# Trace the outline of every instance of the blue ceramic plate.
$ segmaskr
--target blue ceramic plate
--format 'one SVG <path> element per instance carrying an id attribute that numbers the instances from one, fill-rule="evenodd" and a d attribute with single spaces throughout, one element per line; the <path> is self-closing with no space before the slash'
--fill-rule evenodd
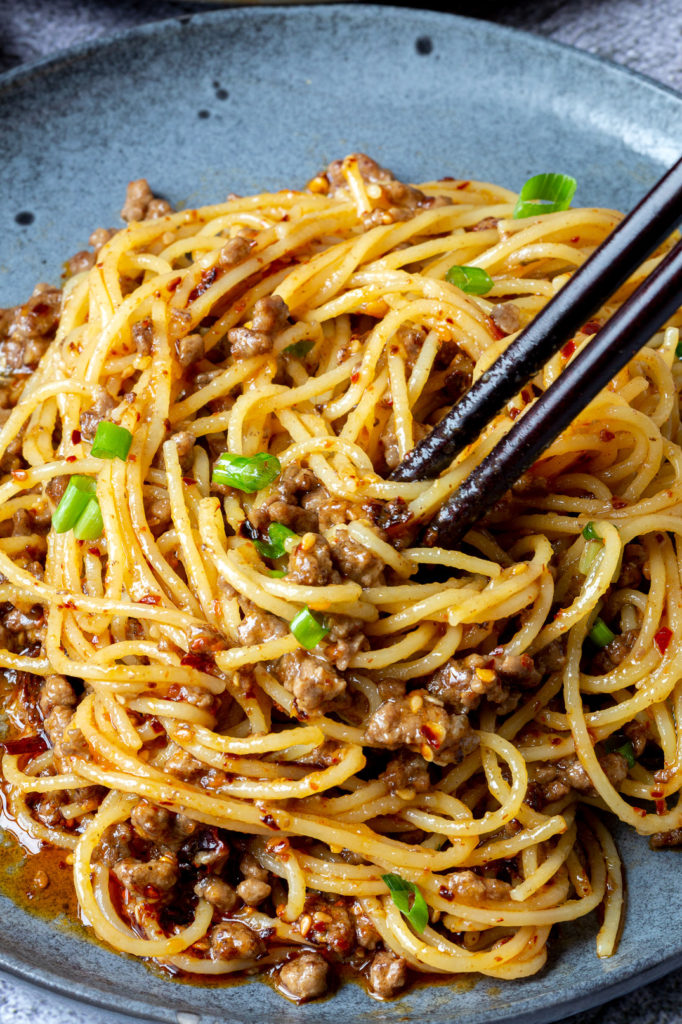
<path id="1" fill-rule="evenodd" d="M 653 83 L 581 53 L 489 24 L 436 13 L 366 6 L 237 9 L 183 17 L 142 28 L 108 42 L 97 42 L 0 80 L 3 234 L 0 258 L 0 306 L 21 301 L 37 280 L 58 280 L 62 260 L 85 245 L 93 227 L 115 224 L 127 180 L 146 175 L 155 190 L 184 205 L 216 201 L 228 194 L 303 184 L 328 160 L 362 149 L 409 180 L 450 175 L 484 178 L 518 188 L 530 173 L 558 169 L 579 179 L 578 203 L 629 207 L 678 154 L 682 98 Z M 258 981 L 228 989 L 190 987 L 161 980 L 139 963 L 105 951 L 60 921 L 48 924 L 0 897 L 0 968 L 83 1001 L 157 1021 L 263 1022 L 331 1024 L 341 1019 L 361 1024 L 418 1020 L 424 1024 L 493 1024 L 550 1021 L 604 1001 L 682 964 L 682 915 L 669 912 L 677 903 L 679 859 L 674 852 L 651 853 L 644 839 L 618 834 L 629 882 L 629 909 L 620 951 L 607 962 L 595 958 L 593 919 L 554 933 L 549 964 L 539 976 L 525 981 L 421 988 L 395 1003 L 377 1004 L 357 985 L 347 985 L 331 1000 L 296 1009 Z"/>

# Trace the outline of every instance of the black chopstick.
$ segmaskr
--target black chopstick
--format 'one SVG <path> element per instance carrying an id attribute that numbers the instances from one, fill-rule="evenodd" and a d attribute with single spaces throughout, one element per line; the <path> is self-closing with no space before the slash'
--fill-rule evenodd
<path id="1" fill-rule="evenodd" d="M 434 478 L 449 465 L 455 456 L 478 437 L 486 425 L 585 323 L 658 245 L 667 238 L 682 219 L 682 158 L 662 178 L 573 275 L 568 282 L 471 387 L 434 429 L 404 459 L 391 475 L 393 480 L 406 481 Z"/>
<path id="2" fill-rule="evenodd" d="M 433 520 L 424 537 L 426 544 L 452 547 L 459 543 L 467 531 L 509 488 L 534 462 L 612 378 L 645 344 L 682 303 L 682 241 L 680 241 L 580 352 L 463 483 Z"/>

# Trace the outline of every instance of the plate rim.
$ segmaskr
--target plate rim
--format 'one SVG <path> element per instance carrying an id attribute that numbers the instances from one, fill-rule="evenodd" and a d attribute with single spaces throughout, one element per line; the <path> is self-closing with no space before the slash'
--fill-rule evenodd
<path id="1" fill-rule="evenodd" d="M 289 5 L 259 4 L 252 6 L 233 6 L 173 14 L 121 30 L 110 31 L 9 69 L 0 75 L 0 100 L 11 96 L 12 89 L 44 75 L 57 74 L 71 64 L 87 61 L 104 50 L 141 38 L 172 30 L 173 26 L 202 25 L 234 19 L 258 21 L 275 14 L 294 21 L 313 10 L 320 20 L 330 22 L 337 13 L 352 18 L 390 17 L 408 20 L 419 18 L 424 24 L 436 27 L 444 21 L 462 23 L 511 42 L 519 40 L 543 53 L 555 51 L 570 54 L 572 60 L 620 80 L 623 76 L 682 104 L 682 91 L 630 67 L 556 39 L 484 18 L 476 18 L 448 11 L 369 3 L 306 2 Z M 584 993 L 575 999 L 565 996 L 558 1002 L 543 1006 L 528 1005 L 528 996 L 503 1009 L 494 1017 L 486 1018 L 486 1024 L 516 1024 L 521 1013 L 528 1024 L 545 1024 L 603 1004 L 654 981 L 682 966 L 682 947 L 671 955 L 642 967 L 631 974 L 614 979 Z M 135 993 L 125 993 L 126 1010 L 112 1009 L 111 994 L 89 982 L 83 983 L 72 981 L 46 967 L 30 964 L 26 959 L 16 960 L 0 949 L 0 971 L 37 991 L 47 991 L 72 1003 L 82 1010 L 105 1009 L 140 1021 L 165 1020 L 157 1012 L 158 1006 L 142 1002 Z M 176 990 L 191 992 L 192 987 L 177 985 Z M 103 947 L 103 951 L 114 957 L 118 954 Z M 200 1020 L 206 1018 L 206 1011 L 200 1010 Z M 79 942 L 88 940 L 78 936 Z M 26 911 L 28 916 L 40 919 Z"/>

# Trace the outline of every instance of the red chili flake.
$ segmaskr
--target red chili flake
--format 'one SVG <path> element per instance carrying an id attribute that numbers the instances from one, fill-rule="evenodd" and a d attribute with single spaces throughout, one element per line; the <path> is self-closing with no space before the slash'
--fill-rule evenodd
<path id="1" fill-rule="evenodd" d="M 46 741 L 42 736 L 36 735 L 31 736 L 26 736 L 19 739 L 6 741 L 0 741 L 0 748 L 3 748 L 7 754 L 14 755 L 30 755 L 42 753 L 48 749 Z"/>
<path id="2" fill-rule="evenodd" d="M 571 244 L 576 244 L 580 241 L 580 236 L 573 236 L 569 240 Z"/>
<path id="3" fill-rule="evenodd" d="M 16 470 L 12 472 L 12 477 L 14 480 L 21 481 L 25 480 L 27 476 L 27 472 L 23 470 Z"/>
<path id="4" fill-rule="evenodd" d="M 88 553 L 94 556 L 99 557 L 101 553 L 99 548 L 94 546 L 89 548 L 88 549 Z"/>
<path id="5" fill-rule="evenodd" d="M 560 737 L 556 736 L 552 737 L 550 741 L 551 745 L 556 746 L 560 745 L 562 741 Z"/>
<path id="6" fill-rule="evenodd" d="M 663 791 L 661 790 L 652 790 L 651 793 L 652 798 L 657 799 L 662 798 L 663 796 Z"/>
<path id="7" fill-rule="evenodd" d="M 561 350 L 561 354 L 565 359 L 569 359 L 574 353 L 576 348 L 575 341 L 572 339 L 565 344 Z"/>
<path id="8" fill-rule="evenodd" d="M 627 506 L 628 502 L 624 499 L 617 496 L 614 496 L 611 500 L 612 507 L 616 509 L 621 509 Z"/>
<path id="9" fill-rule="evenodd" d="M 642 817 L 646 817 L 647 815 L 647 811 L 643 808 L 633 806 L 632 809 L 633 811 Z"/>
<path id="10" fill-rule="evenodd" d="M 261 820 L 264 825 L 269 828 L 275 831 L 279 831 L 280 830 L 273 816 L 268 812 L 261 816 Z"/>
<path id="11" fill-rule="evenodd" d="M 350 379 L 352 383 L 356 383 L 360 376 L 360 370 L 358 369 L 354 369 L 351 373 Z"/>
<path id="12" fill-rule="evenodd" d="M 523 398 L 524 402 L 528 404 L 532 401 L 532 392 L 528 389 L 524 388 L 521 392 L 521 397 Z"/>
<path id="13" fill-rule="evenodd" d="M 66 457 L 65 461 L 69 463 L 73 463 L 73 462 L 77 461 L 77 457 L 73 455 L 71 455 Z"/>
<path id="14" fill-rule="evenodd" d="M 81 434 L 80 430 L 74 429 L 71 436 L 72 438 L 72 444 L 76 444 L 80 443 L 81 439 Z"/>
<path id="15" fill-rule="evenodd" d="M 441 740 L 428 724 L 420 726 L 420 732 L 428 744 L 433 748 L 438 749 L 441 744 Z"/>
<path id="16" fill-rule="evenodd" d="M 656 813 L 657 815 L 661 816 L 667 813 L 668 809 L 667 805 L 664 799 L 658 799 L 655 801 Z"/>
<path id="17" fill-rule="evenodd" d="M 445 900 L 449 902 L 454 901 L 454 893 L 445 886 L 439 886 L 439 895 Z"/>
<path id="18" fill-rule="evenodd" d="M 189 301 L 192 302 L 202 295 L 214 282 L 219 275 L 218 267 L 212 267 L 203 272 L 199 283 L 192 291 L 189 297 Z"/>
<path id="19" fill-rule="evenodd" d="M 167 287 L 168 291 L 173 292 L 177 289 L 181 281 L 181 277 L 179 276 L 175 278 L 168 282 Z"/>
<path id="20" fill-rule="evenodd" d="M 489 332 L 493 337 L 497 340 L 501 339 L 507 336 L 505 331 L 500 328 L 491 317 L 486 317 L 486 321 Z"/>
<path id="21" fill-rule="evenodd" d="M 206 654 L 202 653 L 189 653 L 182 657 L 180 665 L 191 668 L 210 674 L 215 670 L 215 664 L 213 659 Z"/>
<path id="22" fill-rule="evenodd" d="M 596 334 L 601 328 L 601 323 L 596 320 L 590 320 L 583 326 L 582 331 L 583 334 L 590 335 Z"/>
<path id="23" fill-rule="evenodd" d="M 183 483 L 188 486 L 192 486 L 192 485 L 196 484 L 196 480 L 194 478 L 190 477 L 182 477 Z"/>
<path id="24" fill-rule="evenodd" d="M 662 626 L 657 632 L 654 637 L 654 642 L 661 655 L 664 655 L 668 647 L 673 635 L 672 630 L 666 626 Z"/>
<path id="25" fill-rule="evenodd" d="M 158 605 L 162 602 L 160 596 L 153 594 L 148 594 L 140 598 L 138 603 L 142 603 L 148 605 Z"/>
<path id="26" fill-rule="evenodd" d="M 520 410 L 512 406 L 508 411 L 509 416 L 513 421 L 517 418 L 520 413 Z"/>
<path id="27" fill-rule="evenodd" d="M 459 183 L 456 187 L 456 190 L 463 190 L 469 187 L 470 183 L 470 181 L 466 180 L 468 181 L 463 181 Z M 444 178 L 443 181 L 448 180 L 453 180 L 451 179 Z"/>
<path id="28" fill-rule="evenodd" d="M 266 844 L 267 851 L 273 855 L 277 855 L 290 851 L 290 843 L 288 837 L 275 840 L 269 840 Z"/>
<path id="29" fill-rule="evenodd" d="M 600 431 L 600 440 L 605 443 L 610 441 L 615 438 L 615 434 L 611 431 L 605 428 Z"/>

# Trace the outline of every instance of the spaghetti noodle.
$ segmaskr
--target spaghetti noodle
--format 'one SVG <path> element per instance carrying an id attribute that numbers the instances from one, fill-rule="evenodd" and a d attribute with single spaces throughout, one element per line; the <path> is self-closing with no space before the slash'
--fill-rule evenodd
<path id="1" fill-rule="evenodd" d="M 618 855 L 598 812 L 606 809 L 660 846 L 682 838 L 682 609 L 680 552 L 682 465 L 677 316 L 581 415 L 456 552 L 420 545 L 420 528 L 661 257 L 657 253 L 461 456 L 436 481 L 394 483 L 389 472 L 618 222 L 614 211 L 575 208 L 514 218 L 515 194 L 494 185 L 446 179 L 414 188 L 358 154 L 333 164 L 303 191 L 281 191 L 173 213 L 134 182 L 127 228 L 98 235 L 98 253 L 66 280 L 54 336 L 46 328 L 37 369 L 27 354 L 28 329 L 53 301 L 43 286 L 5 327 L 0 540 L 1 663 L 10 682 L 2 773 L 8 811 L 22 835 L 68 850 L 81 912 L 99 937 L 116 949 L 195 976 L 269 970 L 286 996 L 303 1001 L 325 992 L 329 967 L 344 961 L 366 975 L 375 996 L 393 996 L 418 972 L 524 978 L 544 966 L 550 928 L 605 906 L 596 952 L 607 957 L 616 945 L 624 899 Z"/>

